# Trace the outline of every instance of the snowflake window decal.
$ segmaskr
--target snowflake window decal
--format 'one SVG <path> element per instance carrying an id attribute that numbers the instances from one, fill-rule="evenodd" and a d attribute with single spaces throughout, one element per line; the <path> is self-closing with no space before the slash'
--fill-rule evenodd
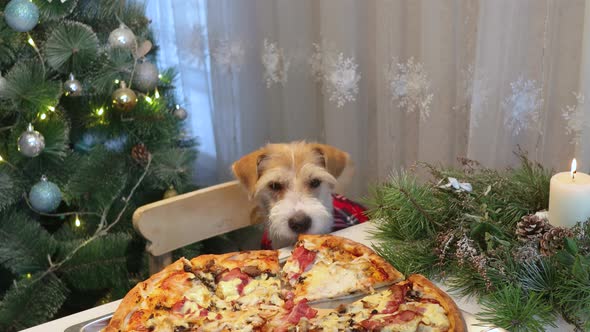
<path id="1" fill-rule="evenodd" d="M 313 44 L 314 50 L 310 58 L 311 72 L 316 81 L 321 82 L 325 90 L 324 93 L 329 94 L 329 101 L 335 102 L 338 108 L 343 107 L 346 103 L 355 101 L 359 91 L 359 82 L 362 76 L 358 71 L 358 65 L 353 57 L 345 57 L 342 52 L 337 52 L 330 47 L 323 41 L 322 45 L 315 43 Z"/>
<path id="2" fill-rule="evenodd" d="M 235 73 L 239 72 L 244 61 L 244 56 L 245 52 L 243 47 L 240 41 L 231 41 L 226 39 L 222 39 L 217 41 L 217 45 L 213 50 L 211 55 L 215 63 L 222 71 L 227 72 L 231 72 Z"/>
<path id="3" fill-rule="evenodd" d="M 388 86 L 391 94 L 392 100 L 397 101 L 397 105 L 408 113 L 418 111 L 421 121 L 426 120 L 430 114 L 430 105 L 434 96 L 431 92 L 431 80 L 422 63 L 418 62 L 414 62 L 414 58 L 410 57 L 406 63 L 399 63 L 393 58 L 385 74 Z"/>
<path id="4" fill-rule="evenodd" d="M 190 40 L 190 55 L 196 59 L 198 66 L 204 66 L 205 62 L 208 55 L 207 52 L 207 45 L 204 27 L 198 24 L 195 28 L 192 34 L 190 34 L 194 37 Z"/>
<path id="5" fill-rule="evenodd" d="M 510 84 L 512 93 L 503 100 L 502 107 L 504 111 L 504 123 L 506 127 L 510 129 L 515 136 L 521 132 L 536 125 L 538 123 L 542 106 L 544 101 L 541 97 L 541 88 L 537 87 L 537 82 L 534 80 L 525 80 L 522 76 Z"/>
<path id="6" fill-rule="evenodd" d="M 262 62 L 265 69 L 264 72 L 264 78 L 268 89 L 275 83 L 284 85 L 287 81 L 287 76 L 290 64 L 290 60 L 284 55 L 284 49 L 278 47 L 276 43 L 269 42 L 266 38 L 264 41 L 264 46 L 262 56 Z"/>
<path id="7" fill-rule="evenodd" d="M 571 135 L 572 137 L 569 143 L 576 145 L 580 143 L 582 134 L 582 130 L 588 127 L 588 124 L 586 123 L 584 111 L 584 96 L 580 93 L 572 92 L 576 99 L 576 104 L 572 105 L 568 105 L 564 108 L 562 108 L 562 116 L 566 122 L 566 134 Z"/>

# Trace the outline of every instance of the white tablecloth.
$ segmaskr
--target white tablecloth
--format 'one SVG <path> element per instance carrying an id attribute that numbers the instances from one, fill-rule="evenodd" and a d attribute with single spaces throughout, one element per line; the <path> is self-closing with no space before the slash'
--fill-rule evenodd
<path id="1" fill-rule="evenodd" d="M 67 328 L 76 324 L 106 315 L 115 311 L 121 300 L 118 300 L 75 314 L 52 321 L 24 330 L 26 332 L 44 332 L 63 331 Z M 470 332 L 477 332 L 490 331 L 489 327 L 476 326 L 480 324 L 473 315 L 482 309 L 473 298 L 460 298 L 450 293 L 450 294 L 456 302 L 460 309 L 466 313 L 464 316 Z M 372 241 L 370 231 L 374 230 L 374 226 L 369 223 L 364 223 L 335 232 L 334 234 L 351 239 L 360 243 L 371 246 Z M 573 331 L 573 328 L 562 321 L 558 321 L 558 328 L 550 328 L 546 331 Z M 279 253 L 279 258 L 285 258 L 290 254 L 291 248 L 282 248 Z M 442 289 L 447 291 L 447 287 L 443 284 L 436 284 Z"/>

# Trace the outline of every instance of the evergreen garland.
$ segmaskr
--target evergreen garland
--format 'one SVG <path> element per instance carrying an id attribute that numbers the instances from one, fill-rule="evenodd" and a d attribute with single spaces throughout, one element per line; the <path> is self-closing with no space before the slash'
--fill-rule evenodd
<path id="1" fill-rule="evenodd" d="M 39 24 L 28 33 L 17 33 L 5 23 L 3 11 L 9 0 L 0 0 L 0 73 L 6 83 L 0 94 L 0 230 L 0 331 L 15 331 L 122 297 L 134 285 L 147 277 L 147 260 L 144 240 L 133 231 L 131 216 L 136 207 L 161 199 L 164 192 L 172 184 L 179 193 L 193 190 L 191 169 L 196 155 L 194 142 L 183 134 L 183 123 L 169 112 L 176 106 L 173 83 L 175 70 L 160 68 L 161 78 L 157 85 L 159 99 L 154 92 L 138 93 L 138 103 L 131 111 L 123 113 L 113 108 L 111 95 L 121 81 L 131 82 L 138 59 L 133 50 L 110 48 L 107 42 L 109 34 L 123 23 L 133 31 L 139 44 L 153 40 L 143 2 L 131 0 L 73 0 L 61 1 L 31 0 L 40 10 Z M 42 213 L 31 206 L 27 194 L 44 174 L 60 188 L 62 204 L 53 213 Z M 17 149 L 17 140 L 30 122 L 45 138 L 45 147 L 39 157 L 26 158 Z M 65 96 L 64 85 L 71 72 L 82 85 L 82 96 Z M 148 160 L 139 164 L 131 155 L 132 147 L 142 144 Z M 180 252 L 197 256 L 202 246 L 196 244 Z M 157 46 L 145 57 L 156 64 Z"/>
<path id="2" fill-rule="evenodd" d="M 479 320 L 513 331 L 544 331 L 546 326 L 554 326 L 557 313 L 579 329 L 590 331 L 590 221 L 582 222 L 570 230 L 553 229 L 553 234 L 570 234 L 565 238 L 558 238 L 558 243 L 552 243 L 552 248 L 563 248 L 555 252 L 540 252 L 540 231 L 527 234 L 527 229 L 517 231 L 518 227 L 529 227 L 536 222 L 541 223 L 542 219 L 534 219 L 531 215 L 548 207 L 551 172 L 540 165 L 529 160 L 524 153 L 518 153 L 521 162 L 519 167 L 500 171 L 481 167 L 476 161 L 462 159 L 460 168 L 449 168 L 428 164 L 419 164 L 429 171 L 430 181 L 421 181 L 411 172 L 397 172 L 385 183 L 372 188 L 367 202 L 369 215 L 377 226 L 375 236 L 379 241 L 374 249 L 405 274 L 420 273 L 434 279 L 443 280 L 460 296 L 477 296 L 484 310 L 479 316 Z M 548 224 L 543 232 L 552 231 Z"/>

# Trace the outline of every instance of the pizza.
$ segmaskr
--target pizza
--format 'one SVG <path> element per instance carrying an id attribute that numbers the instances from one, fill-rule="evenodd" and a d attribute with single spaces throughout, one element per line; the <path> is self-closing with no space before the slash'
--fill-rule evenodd
<path id="1" fill-rule="evenodd" d="M 328 235 L 301 235 L 291 255 L 281 268 L 278 258 L 278 251 L 268 250 L 238 252 L 219 255 L 203 255 L 189 260 L 182 258 L 135 286 L 124 298 L 103 332 L 137 332 L 160 331 L 170 332 L 207 331 L 231 332 L 236 331 L 278 332 L 305 331 L 311 332 L 352 331 L 420 331 L 443 332 L 466 331 L 461 315 L 451 298 L 422 276 L 413 274 L 404 280 L 403 275 L 366 246 L 344 238 Z M 347 303 L 329 307 L 335 299 Z"/>

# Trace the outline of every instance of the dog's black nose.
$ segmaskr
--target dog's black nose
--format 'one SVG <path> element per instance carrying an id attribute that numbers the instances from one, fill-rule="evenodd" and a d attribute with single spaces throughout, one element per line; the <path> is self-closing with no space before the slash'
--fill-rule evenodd
<path id="1" fill-rule="evenodd" d="M 298 233 L 302 233 L 306 231 L 310 228 L 311 224 L 311 218 L 307 215 L 303 213 L 297 213 L 290 218 L 289 217 L 288 223 L 289 227 L 295 232 Z"/>

